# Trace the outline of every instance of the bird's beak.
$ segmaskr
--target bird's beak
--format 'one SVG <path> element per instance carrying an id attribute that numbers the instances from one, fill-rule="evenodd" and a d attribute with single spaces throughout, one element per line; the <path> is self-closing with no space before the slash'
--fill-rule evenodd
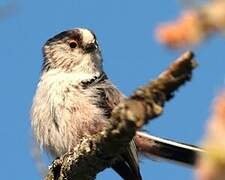
<path id="1" fill-rule="evenodd" d="M 96 43 L 91 43 L 87 45 L 86 44 L 85 51 L 87 53 L 89 53 L 95 51 L 98 47 Z"/>

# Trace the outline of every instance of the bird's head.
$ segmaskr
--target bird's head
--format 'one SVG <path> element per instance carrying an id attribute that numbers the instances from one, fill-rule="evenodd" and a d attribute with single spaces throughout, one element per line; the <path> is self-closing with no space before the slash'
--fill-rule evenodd
<path id="1" fill-rule="evenodd" d="M 91 31 L 87 29 L 78 28 L 62 32 L 49 39 L 45 44 L 43 48 L 44 59 L 43 66 L 43 70 L 44 72 L 48 71 L 52 69 L 58 69 L 64 71 L 70 72 L 85 73 L 93 73 L 102 71 L 102 59 L 100 50 L 97 41 L 95 34 Z"/>

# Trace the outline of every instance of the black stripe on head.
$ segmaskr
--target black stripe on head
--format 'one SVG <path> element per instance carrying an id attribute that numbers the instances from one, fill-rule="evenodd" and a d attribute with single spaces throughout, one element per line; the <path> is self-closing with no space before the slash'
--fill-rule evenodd
<path id="1" fill-rule="evenodd" d="M 62 40 L 60 41 L 65 41 L 69 39 L 71 39 L 75 40 L 78 44 L 82 44 L 82 35 L 80 31 L 78 30 L 80 29 L 74 29 L 70 30 L 64 31 L 56 35 L 48 40 L 45 44 L 46 45 L 56 42 Z"/>

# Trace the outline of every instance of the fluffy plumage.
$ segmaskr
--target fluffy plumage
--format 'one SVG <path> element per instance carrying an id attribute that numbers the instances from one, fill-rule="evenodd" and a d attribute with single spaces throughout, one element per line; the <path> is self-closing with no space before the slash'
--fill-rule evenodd
<path id="1" fill-rule="evenodd" d="M 46 150 L 54 156 L 60 156 L 74 148 L 84 137 L 98 133 L 104 127 L 108 124 L 107 118 L 109 117 L 112 110 L 124 97 L 121 93 L 107 78 L 102 69 L 102 59 L 100 50 L 94 33 L 86 29 L 75 29 L 63 32 L 49 39 L 46 43 L 43 48 L 44 59 L 41 76 L 33 102 L 31 115 L 33 132 L 38 143 Z M 136 149 L 134 142 L 132 141 L 126 152 L 118 157 L 118 159 L 112 167 L 125 179 L 130 180 L 141 180 Z"/>

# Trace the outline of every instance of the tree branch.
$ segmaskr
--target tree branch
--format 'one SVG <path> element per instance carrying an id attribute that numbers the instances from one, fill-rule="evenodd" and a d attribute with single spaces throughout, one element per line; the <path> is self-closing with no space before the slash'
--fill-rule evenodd
<path id="1" fill-rule="evenodd" d="M 101 132 L 93 136 L 83 139 L 79 145 L 74 148 L 73 152 L 69 152 L 67 153 L 59 159 L 55 160 L 49 170 L 48 174 L 45 178 L 45 180 L 70 180 L 75 179 L 90 180 L 94 179 L 99 172 L 110 166 L 117 156 L 120 153 L 125 149 L 134 136 L 137 129 L 141 128 L 145 124 L 162 113 L 165 102 L 169 100 L 173 97 L 176 90 L 187 81 L 191 79 L 192 71 L 197 65 L 195 60 L 193 60 L 193 53 L 189 52 L 186 52 L 155 80 L 151 81 L 146 85 L 136 90 L 133 95 L 121 102 L 113 111 L 110 120 L 110 125 Z"/>

